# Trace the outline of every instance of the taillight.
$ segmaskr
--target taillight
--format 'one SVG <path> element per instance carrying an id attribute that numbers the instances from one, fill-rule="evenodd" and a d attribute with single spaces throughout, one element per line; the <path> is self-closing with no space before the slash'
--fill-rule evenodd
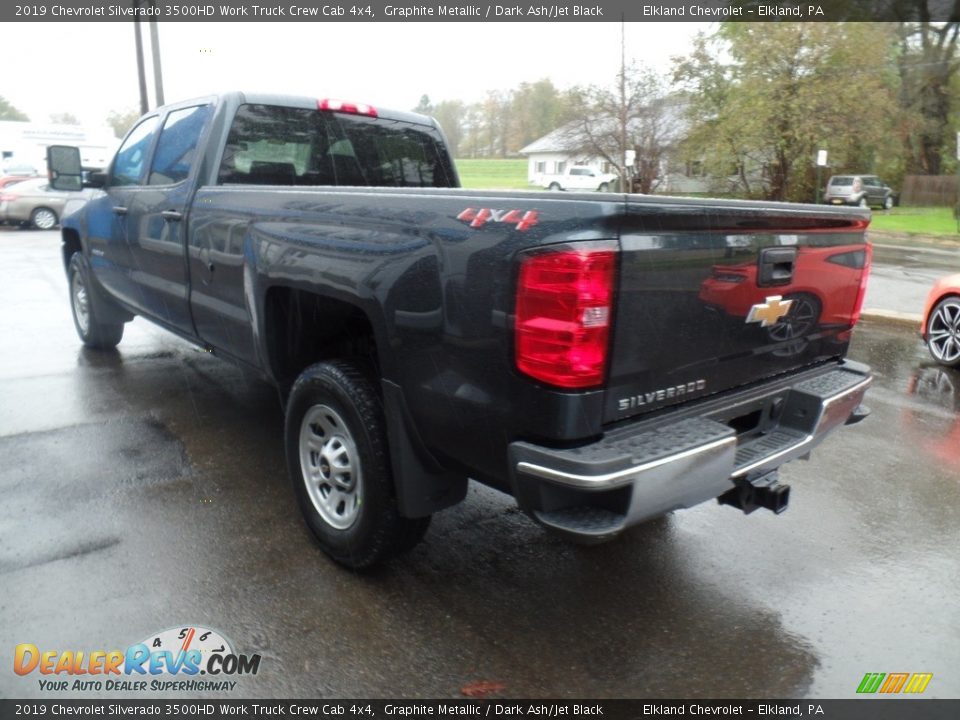
<path id="1" fill-rule="evenodd" d="M 4 193 L 0 195 L 0 202 L 7 201 L 12 201 L 16 200 L 19 196 L 14 194 L 8 194 Z"/>
<path id="2" fill-rule="evenodd" d="M 515 323 L 515 358 L 518 369 L 529 376 L 558 387 L 582 389 L 602 385 L 606 371 L 616 265 L 616 251 L 608 249 L 585 250 L 566 249 L 538 253 L 525 258 L 521 265 L 516 296 Z"/>
<path id="3" fill-rule="evenodd" d="M 868 281 L 872 260 L 872 246 L 868 243 L 864 249 L 864 257 L 858 292 L 852 316 L 852 325 L 856 325 L 860 318 Z"/>
<path id="4" fill-rule="evenodd" d="M 377 110 L 370 105 L 359 103 L 354 103 L 333 99 L 322 99 L 318 101 L 318 109 L 322 111 L 340 112 L 345 113 L 363 115 L 374 117 L 378 117 Z"/>

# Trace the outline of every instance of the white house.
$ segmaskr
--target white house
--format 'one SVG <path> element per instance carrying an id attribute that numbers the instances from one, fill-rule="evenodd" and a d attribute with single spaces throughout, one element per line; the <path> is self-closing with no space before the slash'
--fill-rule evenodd
<path id="1" fill-rule="evenodd" d="M 729 192 L 736 187 L 736 177 L 712 177 L 705 172 L 705 164 L 701 159 L 684 157 L 681 150 L 681 141 L 688 126 L 682 99 L 670 98 L 662 103 L 647 135 L 656 134 L 656 143 L 660 146 L 658 180 L 654 192 L 666 194 L 712 194 Z M 545 187 L 544 176 L 563 174 L 571 165 L 584 165 L 601 172 L 616 172 L 609 162 L 584 150 L 585 143 L 578 123 L 574 122 L 559 128 L 536 140 L 519 151 L 528 158 L 528 182 Z M 762 182 L 758 167 L 750 172 L 751 180 Z M 637 156 L 635 160 L 638 168 L 645 158 Z"/>
<path id="2" fill-rule="evenodd" d="M 61 144 L 80 147 L 82 166 L 93 168 L 105 168 L 110 161 L 118 145 L 119 141 L 108 127 L 97 127 L 15 121 L 0 121 L 0 170 L 5 171 L 9 168 L 31 168 L 42 175 L 46 166 L 46 150 L 48 146 Z"/>

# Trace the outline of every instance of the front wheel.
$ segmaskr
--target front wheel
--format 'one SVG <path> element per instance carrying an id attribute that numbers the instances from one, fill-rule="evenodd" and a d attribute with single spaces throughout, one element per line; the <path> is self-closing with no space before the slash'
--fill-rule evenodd
<path id="1" fill-rule="evenodd" d="M 888 211 L 894 207 L 894 199 L 892 195 L 889 195 L 884 199 L 883 208 Z"/>
<path id="2" fill-rule="evenodd" d="M 868 199 L 866 196 L 865 196 L 861 198 L 857 204 L 859 208 L 868 208 L 870 207 Z"/>
<path id="3" fill-rule="evenodd" d="M 429 525 L 430 517 L 410 519 L 399 514 L 391 469 L 381 400 L 371 380 L 353 362 L 331 361 L 313 365 L 304 370 L 291 390 L 285 424 L 285 445 L 288 470 L 305 521 L 324 551 L 339 563 L 354 569 L 368 568 L 413 547 L 421 540 Z"/>
<path id="4" fill-rule="evenodd" d="M 960 367 L 960 297 L 948 297 L 939 302 L 930 316 L 927 333 L 927 343 L 929 351 L 937 363 L 949 367 Z"/>
<path id="5" fill-rule="evenodd" d="M 125 326 L 121 323 L 106 323 L 98 320 L 91 295 L 95 291 L 91 286 L 86 264 L 81 253 L 77 252 L 72 255 L 68 270 L 68 277 L 72 316 L 77 333 L 84 345 L 91 348 L 101 350 L 115 348 L 122 338 Z"/>
<path id="6" fill-rule="evenodd" d="M 550 184 L 548 189 L 551 191 L 559 191 L 562 189 L 560 185 L 558 183 L 554 182 Z"/>
<path id="7" fill-rule="evenodd" d="M 605 182 L 600 184 L 598 188 L 598 192 L 608 192 L 609 188 L 609 184 Z"/>

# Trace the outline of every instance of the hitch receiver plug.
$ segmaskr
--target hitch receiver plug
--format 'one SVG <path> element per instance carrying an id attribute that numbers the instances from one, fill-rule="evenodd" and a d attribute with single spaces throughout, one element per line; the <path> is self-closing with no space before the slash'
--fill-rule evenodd
<path id="1" fill-rule="evenodd" d="M 779 514 L 785 511 L 788 507 L 790 492 L 790 486 L 779 482 L 779 472 L 775 470 L 767 473 L 735 479 L 736 486 L 717 498 L 720 504 L 730 505 L 748 514 L 759 508 L 765 508 Z"/>

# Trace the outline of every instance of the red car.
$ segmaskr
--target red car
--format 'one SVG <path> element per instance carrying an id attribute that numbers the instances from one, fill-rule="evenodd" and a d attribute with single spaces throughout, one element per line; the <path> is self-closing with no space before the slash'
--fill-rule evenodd
<path id="1" fill-rule="evenodd" d="M 942 365 L 949 367 L 960 367 L 960 273 L 937 280 L 928 294 L 925 305 L 921 327 L 921 334 L 933 358 Z"/>
<path id="2" fill-rule="evenodd" d="M 733 265 L 715 265 L 710 276 L 701 285 L 699 299 L 709 306 L 722 310 L 726 315 L 746 318 L 754 307 L 771 296 L 780 296 L 785 301 L 791 301 L 788 313 L 766 330 L 773 341 L 786 341 L 804 336 L 819 325 L 852 327 L 857 321 L 862 303 L 867 274 L 862 269 L 870 263 L 872 247 L 856 246 L 798 247 L 791 280 L 786 285 L 759 287 L 757 281 L 758 266 L 756 261 Z"/>
<path id="3" fill-rule="evenodd" d="M 36 176 L 14 175 L 0 176 L 0 191 L 8 186 Z"/>

